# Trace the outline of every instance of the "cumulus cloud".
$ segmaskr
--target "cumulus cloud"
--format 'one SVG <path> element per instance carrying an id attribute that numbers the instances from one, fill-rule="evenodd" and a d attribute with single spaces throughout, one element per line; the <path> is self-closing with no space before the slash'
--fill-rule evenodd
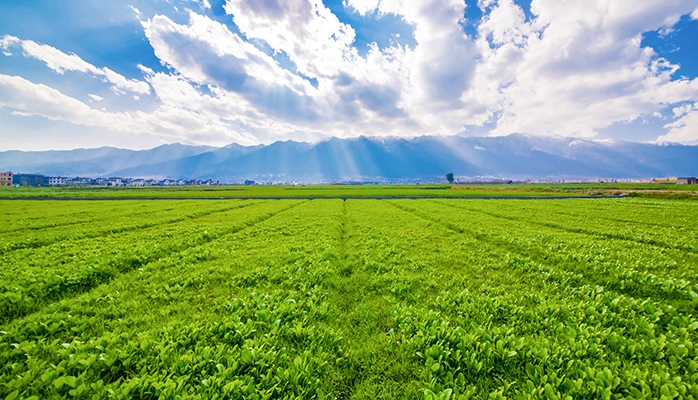
<path id="1" fill-rule="evenodd" d="M 641 32 L 669 27 L 696 7 L 689 1 L 672 0 L 667 2 L 637 4 L 622 0 L 601 4 L 591 4 L 568 1 L 537 0 L 532 3 L 534 18 L 528 20 L 519 6 L 510 0 L 480 2 L 484 16 L 475 39 L 465 35 L 460 25 L 466 5 L 463 1 L 344 0 L 344 5 L 365 16 L 373 13 L 398 15 L 414 27 L 416 46 L 412 48 L 395 47 L 381 51 L 375 48 L 366 59 L 359 57 L 352 45 L 355 33 L 351 27 L 340 22 L 318 1 L 297 0 L 252 2 L 248 0 L 227 0 L 226 10 L 247 37 L 263 40 L 275 50 L 285 52 L 304 75 L 316 78 L 330 100 L 333 92 L 340 95 L 340 105 L 350 113 L 363 109 L 377 112 L 378 119 L 403 118 L 403 134 L 452 134 L 462 131 L 464 126 L 495 123 L 491 134 L 503 135 L 515 132 L 542 135 L 552 134 L 593 137 L 597 131 L 619 121 L 629 121 L 659 111 L 671 103 L 689 100 L 696 97 L 696 83 L 692 81 L 672 81 L 671 76 L 678 67 L 658 58 L 654 51 L 640 46 Z M 361 96 L 362 88 L 373 88 L 372 93 Z M 381 83 L 377 76 L 387 77 Z"/>
<path id="2" fill-rule="evenodd" d="M 11 55 L 8 50 L 14 46 L 21 46 L 24 56 L 35 58 L 44 62 L 52 70 L 59 74 L 63 74 L 67 71 L 73 71 L 91 74 L 113 84 L 113 88 L 127 90 L 141 94 L 150 94 L 150 88 L 147 83 L 133 79 L 128 79 L 106 67 L 98 68 L 84 60 L 76 54 L 67 54 L 51 46 L 40 44 L 30 40 L 22 40 L 18 38 L 6 35 L 0 41 L 0 45 L 6 53 Z"/>
<path id="3" fill-rule="evenodd" d="M 246 103 L 270 114 L 277 112 L 280 119 L 292 119 L 298 117 L 313 118 L 312 100 L 308 94 L 313 88 L 308 82 L 280 68 L 273 59 L 228 30 L 224 25 L 192 12 L 189 25 L 180 25 L 163 16 L 157 16 L 151 20 L 144 22 L 145 31 L 159 58 L 191 81 L 201 85 L 211 84 L 238 98 L 241 103 Z M 291 105 L 292 113 L 287 113 L 275 106 L 277 101 L 284 101 Z"/>
<path id="4" fill-rule="evenodd" d="M 169 71 L 159 73 L 140 65 L 144 80 L 128 79 L 107 68 L 94 67 L 75 54 L 67 54 L 53 47 L 9 36 L 0 39 L 0 46 L 7 55 L 18 48 L 28 57 L 37 58 L 58 74 L 74 71 L 90 74 L 110 83 L 115 94 L 130 92 L 134 99 L 153 90 L 159 103 L 148 112 L 106 113 L 103 118 L 127 118 L 132 129 L 171 137 L 181 141 L 218 144 L 233 141 L 248 144 L 291 138 L 319 138 L 328 136 L 456 134 L 471 126 L 486 126 L 492 136 L 514 133 L 591 137 L 614 123 L 648 117 L 672 107 L 677 109 L 659 139 L 688 142 L 694 141 L 698 80 L 672 78 L 679 67 L 659 57 L 653 49 L 641 47 L 642 32 L 671 28 L 682 16 L 696 13 L 696 0 L 667 0 L 660 3 L 613 0 L 592 3 L 569 0 L 532 0 L 529 16 L 512 0 L 479 0 L 482 16 L 471 36 L 463 28 L 467 7 L 464 0 L 343 0 L 347 10 L 371 18 L 392 13 L 414 29 L 414 45 L 394 44 L 381 48 L 375 42 L 364 55 L 357 50 L 355 28 L 341 21 L 319 0 L 226 0 L 224 9 L 241 34 L 236 33 L 223 24 L 189 9 L 187 22 L 160 14 L 148 16 L 133 8 L 158 59 Z M 206 0 L 186 0 L 204 10 L 211 6 Z M 30 102 L 24 107 L 14 107 L 17 112 L 32 113 Z M 83 104 L 84 115 L 102 115 Z M 278 63 L 279 55 L 291 63 Z M 38 90 L 23 83 L 25 90 Z M 69 121 L 80 122 L 68 113 Z"/>
<path id="5" fill-rule="evenodd" d="M 459 98 L 469 82 L 469 70 L 474 66 L 476 57 L 474 43 L 464 35 L 459 24 L 465 5 L 456 1 L 447 2 L 439 1 L 385 5 L 393 8 L 381 9 L 380 13 L 402 13 L 406 22 L 415 26 L 415 37 L 418 43 L 415 49 L 396 45 L 381 50 L 374 44 L 365 56 L 360 56 L 354 44 L 355 32 L 352 27 L 339 21 L 322 2 L 305 0 L 252 2 L 247 0 L 228 0 L 225 8 L 246 37 L 264 41 L 277 52 L 284 52 L 294 64 L 300 74 L 317 80 L 319 93 L 331 107 L 323 115 L 332 116 L 332 123 L 323 125 L 314 123 L 314 127 L 335 136 L 353 136 L 362 134 L 409 135 L 444 133 L 455 133 L 463 129 L 463 115 L 469 115 L 470 111 Z M 353 8 L 364 14 L 375 11 L 383 3 L 361 4 L 348 2 L 345 6 Z"/>
<path id="6" fill-rule="evenodd" d="M 335 15 L 319 1 L 315 0 L 231 0 L 226 2 L 225 9 L 227 13 L 232 15 L 235 23 L 247 37 L 263 40 L 277 51 L 284 51 L 297 66 L 299 71 L 307 76 L 316 78 L 338 75 L 344 64 L 358 57 L 358 53 L 351 45 L 355 37 L 355 31 L 351 26 L 341 23 Z"/>
<path id="7" fill-rule="evenodd" d="M 157 56 L 167 65 L 178 72 L 184 80 L 211 91 L 214 99 L 239 110 L 236 117 L 246 125 L 277 134 L 281 140 L 288 131 L 296 135 L 322 137 L 326 135 L 343 136 L 356 136 L 362 134 L 388 134 L 411 123 L 402 121 L 406 114 L 400 108 L 400 74 L 393 63 L 385 60 L 396 55 L 380 52 L 375 46 L 364 59 L 359 56 L 355 49 L 346 47 L 347 55 L 334 71 L 328 72 L 318 67 L 316 77 L 318 84 L 314 85 L 307 77 L 312 75 L 311 70 L 291 71 L 281 68 L 274 58 L 227 29 L 223 24 L 191 12 L 189 24 L 178 24 L 163 15 L 141 22 Z M 166 89 L 154 87 L 157 95 L 162 99 L 160 91 Z M 219 116 L 224 119 L 230 114 Z"/>
<path id="8" fill-rule="evenodd" d="M 657 138 L 657 142 L 677 142 L 681 143 L 694 144 L 698 145 L 698 108 L 695 103 L 687 104 L 673 109 L 674 114 L 680 119 L 664 126 L 669 129 L 668 133 Z"/>
<path id="9" fill-rule="evenodd" d="M 459 0 L 435 0 L 411 1 L 395 0 L 391 1 L 365 0 L 345 0 L 345 4 L 363 15 L 376 11 L 382 14 L 394 14 L 402 16 L 405 21 L 414 26 L 414 34 L 417 45 L 414 49 L 409 49 L 406 54 L 408 77 L 413 86 L 411 95 L 416 100 L 434 102 L 436 107 L 451 106 L 450 108 L 459 108 L 463 105 L 457 100 L 469 84 L 471 72 L 479 56 L 474 42 L 464 34 L 459 23 L 463 18 L 466 3 Z"/>
<path id="10" fill-rule="evenodd" d="M 652 49 L 640 47 L 641 32 L 670 26 L 677 22 L 680 16 L 691 11 L 691 2 L 684 1 L 650 2 L 641 3 L 617 1 L 597 5 L 570 1 L 537 0 L 532 2 L 531 11 L 537 17 L 527 22 L 518 6 L 509 0 L 502 0 L 494 3 L 480 27 L 478 41 L 484 57 L 476 70 L 476 88 L 465 96 L 475 99 L 490 99 L 488 108 L 496 117 L 497 125 L 492 134 L 507 134 L 514 132 L 579 136 L 595 136 L 597 130 L 608 126 L 617 121 L 630 121 L 665 108 L 667 104 L 696 98 L 698 88 L 695 81 L 671 81 L 671 75 L 678 67 L 658 58 Z"/>

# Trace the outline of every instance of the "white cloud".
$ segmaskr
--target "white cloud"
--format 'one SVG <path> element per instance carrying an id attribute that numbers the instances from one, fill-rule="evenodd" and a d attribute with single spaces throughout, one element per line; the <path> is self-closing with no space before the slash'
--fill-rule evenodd
<path id="1" fill-rule="evenodd" d="M 74 54 L 68 54 L 64 53 L 59 50 L 47 45 L 39 44 L 29 40 L 20 40 L 18 42 L 21 46 L 26 56 L 35 58 L 45 62 L 48 67 L 59 74 L 63 74 L 66 70 L 87 73 L 98 74 L 99 69 L 81 59 L 80 57 Z"/>
<path id="2" fill-rule="evenodd" d="M 268 132 L 264 137 L 282 139 L 288 134 L 319 137 L 324 135 L 355 136 L 362 134 L 389 134 L 405 125 L 399 121 L 401 111 L 398 107 L 400 82 L 394 79 L 401 76 L 378 50 L 371 50 L 366 58 L 357 58 L 350 64 L 341 64 L 337 75 L 319 76 L 317 88 L 304 78 L 280 67 L 274 59 L 230 31 L 224 25 L 200 15 L 191 12 L 189 24 L 181 25 L 161 15 L 142 23 L 158 58 L 182 75 L 183 82 L 191 82 L 213 92 L 209 97 L 239 110 L 235 115 L 226 110 L 219 118 L 235 118 L 245 125 Z M 157 95 L 166 105 L 175 100 L 163 95 L 173 90 L 154 86 Z M 187 90 L 193 98 L 183 100 L 189 107 L 204 100 L 193 90 Z M 398 121 L 382 118 L 381 115 L 398 116 Z"/>
<path id="3" fill-rule="evenodd" d="M 128 79 L 106 67 L 102 68 L 98 68 L 91 64 L 85 61 L 76 54 L 67 54 L 51 46 L 40 44 L 30 40 L 21 40 L 18 38 L 7 35 L 0 41 L 0 45 L 5 51 L 13 46 L 20 45 L 25 56 L 35 58 L 44 62 L 52 70 L 59 74 L 63 74 L 67 71 L 73 71 L 91 74 L 113 84 L 114 88 L 127 90 L 141 94 L 150 94 L 150 88 L 146 82 L 133 79 Z"/>
<path id="4" fill-rule="evenodd" d="M 88 94 L 89 97 L 93 100 L 98 102 L 103 100 L 103 97 L 93 94 Z"/>
<path id="5" fill-rule="evenodd" d="M 475 70 L 474 88 L 463 95 L 472 102 L 483 102 L 497 124 L 492 133 L 503 135 L 515 132 L 543 135 L 595 136 L 597 131 L 617 121 L 630 121 L 666 108 L 666 104 L 690 100 L 698 96 L 698 87 L 695 81 L 671 81 L 671 74 L 677 67 L 657 58 L 653 50 L 640 48 L 640 34 L 645 31 L 671 26 L 684 14 L 691 11 L 691 2 L 678 0 L 659 3 L 648 2 L 640 3 L 621 0 L 600 4 L 553 0 L 533 0 L 531 10 L 537 17 L 527 23 L 520 8 L 510 0 L 496 1 L 480 26 L 478 43 L 483 58 Z"/>
<path id="6" fill-rule="evenodd" d="M 163 16 L 157 16 L 151 20 L 143 23 L 146 33 L 158 57 L 188 80 L 199 85 L 214 87 L 236 101 L 241 109 L 259 108 L 272 114 L 278 113 L 277 118 L 283 120 L 314 113 L 311 94 L 315 89 L 307 82 L 277 66 L 273 59 L 225 28 L 226 26 L 192 12 L 190 25 L 180 25 Z M 284 101 L 295 106 L 292 113 L 274 107 L 278 101 Z M 161 92 L 157 93 L 162 99 Z"/>
<path id="7" fill-rule="evenodd" d="M 459 25 L 465 5 L 460 1 L 386 2 L 367 4 L 348 2 L 347 6 L 353 7 L 363 13 L 371 12 L 380 6 L 381 13 L 400 13 L 408 23 L 415 26 L 415 38 L 418 44 L 414 49 L 396 45 L 382 50 L 373 45 L 365 57 L 361 57 L 354 46 L 355 32 L 351 26 L 341 23 L 321 1 L 294 0 L 281 2 L 254 2 L 250 0 L 228 0 L 225 9 L 247 37 L 265 41 L 275 50 L 285 52 L 303 75 L 317 79 L 319 93 L 332 105 L 330 115 L 337 121 L 330 134 L 342 136 L 351 136 L 363 134 L 412 135 L 431 133 L 455 133 L 463 129 L 463 116 L 471 113 L 460 99 L 461 92 L 469 85 L 469 72 L 475 64 L 477 56 L 473 42 L 463 34 Z M 342 125 L 343 120 L 352 120 L 352 124 Z"/>
<path id="8" fill-rule="evenodd" d="M 696 108 L 694 104 L 686 104 L 681 106 L 673 108 L 672 111 L 675 117 L 681 117 L 687 114 Z"/>
<path id="9" fill-rule="evenodd" d="M 320 1 L 314 0 L 263 1 L 249 0 L 227 0 L 225 7 L 226 12 L 233 15 L 234 23 L 249 37 L 266 41 L 273 49 L 285 51 L 303 74 L 312 77 L 324 77 L 337 75 L 345 61 L 357 57 L 358 53 L 351 46 L 355 36 L 354 28 L 342 23 Z"/>
<path id="10" fill-rule="evenodd" d="M 0 106 L 11 108 L 22 115 L 39 115 L 52 120 L 65 121 L 80 125 L 107 128 L 117 131 L 127 131 L 133 128 L 134 115 L 127 113 L 112 113 L 96 110 L 79 101 L 43 84 L 36 84 L 17 76 L 11 76 L 0 74 Z"/>
<path id="11" fill-rule="evenodd" d="M 5 37 L 0 38 L 0 46 L 3 50 L 3 54 L 6 56 L 11 56 L 13 55 L 9 50 L 10 47 L 15 45 L 19 43 L 20 42 L 18 38 L 8 35 L 3 36 Z"/>
<path id="12" fill-rule="evenodd" d="M 154 73 L 146 77 L 163 103 L 154 112 L 149 115 L 149 121 L 155 131 L 168 132 L 183 139 L 195 142 L 223 144 L 234 141 L 245 144 L 257 143 L 255 137 L 240 129 L 235 129 L 240 123 L 239 118 L 248 118 L 254 121 L 261 116 L 243 108 L 238 105 L 235 97 L 230 97 L 225 95 L 215 96 L 200 93 L 192 84 L 182 77 L 159 73 Z"/>
<path id="13" fill-rule="evenodd" d="M 326 136 L 453 134 L 464 131 L 465 126 L 492 126 L 491 135 L 519 133 L 589 137 L 619 121 L 631 121 L 657 115 L 673 106 L 675 115 L 665 127 L 671 140 L 691 141 L 696 109 L 678 105 L 698 101 L 698 80 L 671 80 L 678 67 L 658 57 L 652 49 L 641 47 L 641 33 L 651 30 L 672 28 L 681 16 L 696 12 L 696 0 L 578 2 L 570 0 L 532 0 L 530 19 L 513 0 L 479 0 L 484 16 L 473 38 L 465 34 L 461 25 L 466 5 L 464 0 L 344 0 L 344 5 L 363 15 L 395 14 L 413 28 L 415 45 L 380 48 L 374 43 L 364 55 L 355 46 L 356 31 L 341 21 L 319 0 L 226 0 L 225 9 L 243 34 L 239 35 L 208 17 L 189 10 L 189 21 L 182 23 L 160 14 L 140 22 L 159 60 L 171 70 L 164 74 L 139 65 L 144 80 L 129 79 L 109 69 L 95 67 L 79 57 L 42 44 L 7 36 L 0 39 L 0 46 L 8 53 L 16 46 L 27 56 L 39 59 L 55 72 L 80 71 L 110 82 L 114 94 L 129 94 L 136 100 L 153 90 L 158 102 L 148 112 L 106 113 L 86 107 L 85 116 L 94 112 L 129 119 L 129 128 L 187 142 L 218 144 L 234 141 L 249 144 L 291 138 L 318 138 Z M 287 70 L 262 48 L 286 55 L 298 70 Z M 32 104 L 15 108 L 17 112 L 32 113 Z M 53 118 L 62 115 L 78 124 L 77 119 L 54 110 Z M 205 0 L 190 0 L 205 8 L 211 5 Z M 139 20 L 144 15 L 134 8 Z"/>
<path id="14" fill-rule="evenodd" d="M 466 124 L 478 124 L 486 121 L 482 106 L 462 97 L 463 93 L 471 87 L 474 69 L 477 65 L 480 55 L 474 41 L 464 33 L 460 25 L 466 6 L 463 0 L 427 0 L 417 1 L 395 0 L 345 0 L 345 4 L 363 14 L 376 11 L 380 14 L 397 14 L 414 27 L 414 38 L 417 43 L 416 47 L 405 49 L 401 72 L 404 77 L 401 89 L 404 107 L 418 124 L 414 127 L 428 134 L 451 134 L 463 131 Z"/>
<path id="15" fill-rule="evenodd" d="M 80 101 L 45 85 L 33 83 L 21 77 L 0 74 L 0 107 L 11 108 L 13 115 L 24 116 L 36 115 L 57 121 L 64 121 L 77 125 L 99 128 L 101 132 L 130 133 L 148 133 L 169 141 L 181 141 L 187 143 L 213 143 L 221 145 L 235 141 L 249 144 L 254 142 L 252 137 L 231 132 L 230 126 L 219 118 L 204 109 L 190 106 L 192 99 L 196 98 L 196 94 L 188 93 L 178 99 L 180 107 L 173 104 L 164 105 L 149 114 L 141 111 L 117 112 L 109 112 L 105 107 L 95 109 Z M 150 76 L 155 86 L 164 90 L 170 90 L 177 85 L 178 78 L 162 74 Z M 194 90 L 185 83 L 182 87 Z"/>
<path id="16" fill-rule="evenodd" d="M 657 142 L 675 142 L 698 145 L 698 108 L 694 102 L 693 104 L 680 107 L 673 110 L 676 115 L 681 117 L 679 119 L 664 126 L 669 129 L 668 133 L 657 138 Z"/>
<path id="17" fill-rule="evenodd" d="M 25 112 L 17 111 L 13 111 L 12 110 L 11 115 L 18 116 L 29 117 L 34 116 L 34 114 Z"/>
<path id="18" fill-rule="evenodd" d="M 131 5 L 128 5 L 129 8 L 135 13 L 138 18 L 140 18 L 142 14 L 140 10 L 137 8 Z"/>
<path id="19" fill-rule="evenodd" d="M 434 108 L 462 108 L 463 104 L 457 100 L 469 84 L 471 72 L 479 55 L 476 52 L 475 43 L 464 34 L 459 24 L 463 17 L 466 5 L 463 0 L 428 0 L 416 1 L 394 0 L 345 0 L 345 4 L 364 14 L 377 10 L 379 13 L 386 14 L 390 13 L 402 16 L 406 22 L 414 26 L 414 37 L 417 43 L 416 48 L 406 51 L 406 68 L 405 72 L 409 72 L 409 82 L 413 85 L 410 95 L 415 103 L 433 103 Z"/>
<path id="20" fill-rule="evenodd" d="M 352 46 L 354 30 L 339 22 L 319 1 L 253 2 L 249 0 L 227 0 L 226 10 L 247 37 L 263 40 L 276 50 L 285 52 L 303 74 L 317 78 L 326 98 L 331 99 L 331 93 L 343 94 L 343 105 L 355 104 L 347 94 L 359 87 L 376 87 L 377 76 L 387 76 L 383 81 L 396 110 L 402 111 L 406 122 L 400 125 L 402 134 L 452 134 L 463 130 L 464 125 L 496 122 L 492 134 L 519 132 L 542 135 L 555 134 L 594 137 L 597 131 L 617 121 L 628 121 L 662 110 L 667 104 L 696 98 L 696 84 L 692 81 L 671 82 L 671 74 L 677 67 L 657 58 L 654 52 L 640 47 L 640 34 L 648 30 L 670 27 L 684 14 L 691 11 L 690 2 L 674 0 L 663 3 L 630 4 L 627 0 L 598 4 L 545 0 L 534 1 L 531 8 L 537 17 L 528 22 L 521 8 L 510 0 L 480 2 L 486 15 L 479 27 L 477 42 L 466 36 L 459 25 L 465 8 L 464 1 L 345 0 L 345 5 L 364 15 L 374 12 L 398 15 L 414 27 L 416 47 L 375 50 L 366 59 L 360 58 Z M 384 122 L 400 113 L 376 115 Z M 367 103 L 362 108 L 376 110 L 375 104 Z M 361 124 L 355 124 L 353 132 L 361 131 Z M 350 83 L 348 90 L 339 82 Z"/>

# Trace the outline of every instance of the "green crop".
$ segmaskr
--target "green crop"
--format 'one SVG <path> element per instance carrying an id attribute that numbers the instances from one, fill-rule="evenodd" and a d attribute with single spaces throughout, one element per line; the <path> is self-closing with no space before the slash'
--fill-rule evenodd
<path id="1" fill-rule="evenodd" d="M 208 199 L 265 198 L 269 199 L 284 198 L 328 198 L 338 197 L 342 198 L 371 197 L 457 197 L 490 196 L 504 197 L 515 196 L 575 196 L 591 194 L 588 189 L 552 189 L 547 186 L 537 185 L 485 185 L 461 186 L 429 184 L 429 185 L 351 185 L 265 186 L 162 187 L 40 187 L 0 188 L 0 198 L 20 198 L 103 199 Z M 617 189 L 612 192 L 595 194 L 617 194 Z"/>
<path id="2" fill-rule="evenodd" d="M 483 398 L 607 399 L 614 398 L 698 398 L 698 244 L 697 210 L 694 200 L 624 199 L 508 200 L 350 200 L 100 201 L 0 201 L 0 398 L 92 398 L 355 399 L 393 398 L 454 399 Z"/>
<path id="3" fill-rule="evenodd" d="M 380 185 L 376 184 L 358 185 L 300 185 L 296 186 L 280 185 L 245 186 L 112 187 L 85 187 L 73 186 L 0 188 L 0 199 L 40 198 L 45 199 L 229 199 L 265 198 L 269 199 L 284 198 L 347 198 L 376 197 L 387 198 L 422 197 L 435 198 L 502 197 L 540 197 L 611 196 L 626 195 L 630 197 L 677 199 L 693 200 L 698 199 L 698 193 L 692 185 L 678 185 L 674 183 L 544 183 L 480 184 L 428 184 Z"/>

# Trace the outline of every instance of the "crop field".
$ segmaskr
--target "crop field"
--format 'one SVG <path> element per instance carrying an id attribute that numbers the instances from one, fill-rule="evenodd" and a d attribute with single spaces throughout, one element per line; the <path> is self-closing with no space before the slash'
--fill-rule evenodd
<path id="1" fill-rule="evenodd" d="M 547 399 L 698 398 L 698 203 L 693 200 L 621 198 L 543 200 L 367 199 L 39 201 L 0 200 L 0 398 L 271 399 L 392 399 L 543 398 Z"/>
<path id="2" fill-rule="evenodd" d="M 617 196 L 622 194 L 634 197 L 652 197 L 682 199 L 698 199 L 698 191 L 694 185 L 661 184 L 653 183 L 609 183 L 592 184 L 580 183 L 551 183 L 499 184 L 474 184 L 452 185 L 448 184 L 374 185 L 311 185 L 285 186 L 281 185 L 257 186 L 199 186 L 155 187 L 109 187 L 103 186 L 83 187 L 71 186 L 0 188 L 0 199 L 78 199 L 82 198 L 93 199 L 245 199 L 322 198 L 360 198 L 373 197 L 386 199 L 411 197 L 416 198 L 531 197 Z"/>
<path id="3" fill-rule="evenodd" d="M 483 185 L 461 186 L 431 184 L 427 185 L 343 185 L 273 186 L 208 186 L 154 187 L 77 187 L 73 186 L 43 187 L 28 187 L 0 189 L 0 198 L 52 198 L 73 199 L 78 198 L 139 199 L 190 199 L 194 198 L 205 199 L 239 199 L 260 198 L 265 199 L 288 198 L 333 198 L 378 197 L 382 198 L 399 197 L 464 197 L 495 196 L 499 197 L 579 195 L 585 194 L 574 188 L 553 191 L 539 186 Z"/>

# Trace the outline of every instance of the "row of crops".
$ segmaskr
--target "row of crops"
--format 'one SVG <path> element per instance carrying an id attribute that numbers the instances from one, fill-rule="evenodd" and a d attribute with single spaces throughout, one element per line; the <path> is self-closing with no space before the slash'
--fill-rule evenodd
<path id="1" fill-rule="evenodd" d="M 551 185 L 555 188 L 531 184 L 523 185 L 450 185 L 428 184 L 425 185 L 339 185 L 278 186 L 274 185 L 251 186 L 169 187 L 83 187 L 69 186 L 47 187 L 25 187 L 0 190 L 0 198 L 11 199 L 51 198 L 60 199 L 88 198 L 95 199 L 193 199 L 273 198 L 326 197 L 394 197 L 417 196 L 441 197 L 494 196 L 527 196 L 580 195 L 589 194 L 589 189 L 579 190 Z M 609 194 L 620 193 L 616 188 L 609 188 Z"/>
<path id="2" fill-rule="evenodd" d="M 632 199 L 556 200 L 322 200 L 0 202 L 0 398 L 125 398 L 332 399 L 415 398 L 438 399 L 491 398 L 698 398 L 698 319 L 694 316 L 698 302 L 698 211 L 693 201 Z"/>

